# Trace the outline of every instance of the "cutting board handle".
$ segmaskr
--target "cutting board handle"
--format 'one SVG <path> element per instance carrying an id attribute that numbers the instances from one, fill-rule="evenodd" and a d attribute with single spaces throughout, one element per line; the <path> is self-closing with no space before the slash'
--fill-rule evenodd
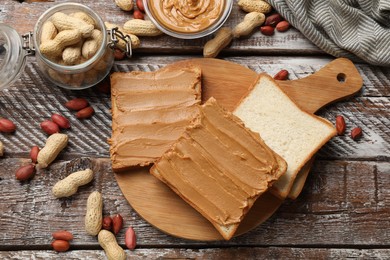
<path id="1" fill-rule="evenodd" d="M 355 66 L 349 59 L 343 58 L 338 58 L 329 63 L 318 71 L 311 75 L 301 79 L 286 81 L 278 81 L 278 83 L 283 90 L 296 104 L 309 113 L 313 113 L 325 106 L 329 104 L 351 96 L 359 92 L 363 84 L 363 80 Z"/>

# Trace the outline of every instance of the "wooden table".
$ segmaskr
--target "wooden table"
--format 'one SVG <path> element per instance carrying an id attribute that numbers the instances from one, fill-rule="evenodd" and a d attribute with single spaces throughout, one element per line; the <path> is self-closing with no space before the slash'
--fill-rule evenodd
<path id="1" fill-rule="evenodd" d="M 390 69 L 363 64 L 356 65 L 364 80 L 363 90 L 355 97 L 322 109 L 318 114 L 334 122 L 336 115 L 343 115 L 346 119 L 348 133 L 355 125 L 363 128 L 363 138 L 354 142 L 348 134 L 333 139 L 320 150 L 302 193 L 295 202 L 288 199 L 270 219 L 255 229 L 230 241 L 203 242 L 180 239 L 163 233 L 139 217 L 124 198 L 114 178 L 110 163 L 107 140 L 111 133 L 110 96 L 93 88 L 82 91 L 70 91 L 56 87 L 43 79 L 34 58 L 29 58 L 24 74 L 13 86 L 0 92 L 0 115 L 17 123 L 18 130 L 13 134 L 0 134 L 0 139 L 4 144 L 7 152 L 1 160 L 0 175 L 0 259 L 50 259 L 106 259 L 95 237 L 87 235 L 84 230 L 85 202 L 91 191 L 100 190 L 104 197 L 104 215 L 122 214 L 125 220 L 125 226 L 133 226 L 137 236 L 137 247 L 135 251 L 126 251 L 130 259 L 179 258 L 201 259 L 296 258 L 308 259 L 329 258 L 390 258 L 390 109 Z M 258 31 L 248 38 L 234 41 L 232 45 L 221 54 L 221 58 L 237 63 L 259 72 L 266 72 L 272 75 L 282 69 L 290 71 L 290 79 L 302 78 L 313 73 L 333 59 L 321 51 L 296 30 L 292 29 L 285 33 L 277 33 L 272 37 L 263 36 Z M 202 47 L 208 39 L 183 40 L 162 36 L 142 39 L 142 45 L 131 59 L 115 63 L 113 71 L 141 70 L 150 71 L 184 58 L 201 57 Z M 72 129 L 64 132 L 71 138 L 67 148 L 49 168 L 38 171 L 34 179 L 24 183 L 15 180 L 14 173 L 18 167 L 29 162 L 29 150 L 34 144 L 42 147 L 47 137 L 38 126 L 40 122 L 50 117 L 51 113 L 60 113 L 71 120 Z M 40 14 L 57 2 L 43 2 L 21 3 L 10 0 L 3 0 L 0 4 L 0 22 L 11 25 L 21 34 L 32 30 Z M 94 182 L 79 189 L 78 195 L 67 199 L 55 199 L 50 192 L 55 182 L 81 166 L 92 167 L 96 173 Z M 122 23 L 131 18 L 130 14 L 120 11 L 111 0 L 79 1 L 95 10 L 107 21 Z M 86 97 L 96 110 L 96 114 L 90 119 L 79 121 L 63 104 L 73 97 Z M 65 253 L 57 253 L 51 250 L 51 232 L 68 228 L 76 237 L 71 243 L 71 250 Z M 235 5 L 227 25 L 234 26 L 244 15 Z M 118 235 L 119 242 L 124 246 L 124 229 Z"/>

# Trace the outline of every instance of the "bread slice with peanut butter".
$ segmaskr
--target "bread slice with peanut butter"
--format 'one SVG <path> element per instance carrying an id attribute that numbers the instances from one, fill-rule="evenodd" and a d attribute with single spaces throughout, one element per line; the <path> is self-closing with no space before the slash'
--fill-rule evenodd
<path id="1" fill-rule="evenodd" d="M 110 145 L 110 154 L 112 162 L 112 167 L 115 172 L 121 171 L 135 167 L 146 166 L 158 159 L 184 131 L 186 127 L 197 112 L 196 106 L 201 102 L 201 71 L 199 67 L 190 67 L 175 68 L 167 67 L 154 72 L 147 72 L 135 71 L 126 73 L 116 72 L 111 75 L 112 123 L 112 135 L 109 141 Z"/>
<path id="2" fill-rule="evenodd" d="M 182 198 L 211 222 L 225 240 L 232 238 L 240 223 L 258 197 L 262 194 L 285 172 L 287 167 L 286 162 L 263 142 L 259 135 L 246 128 L 240 119 L 218 105 L 215 99 L 211 98 L 203 105 L 198 107 L 198 115 L 191 123 L 181 137 L 161 157 L 150 170 L 150 173 L 165 183 Z"/>

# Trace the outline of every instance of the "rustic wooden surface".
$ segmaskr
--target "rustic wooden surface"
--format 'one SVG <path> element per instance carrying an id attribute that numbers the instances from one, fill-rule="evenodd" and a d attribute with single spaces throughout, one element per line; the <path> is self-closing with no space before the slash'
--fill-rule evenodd
<path id="1" fill-rule="evenodd" d="M 346 118 L 348 133 L 355 125 L 363 128 L 363 138 L 354 142 L 348 135 L 336 137 L 320 150 L 302 193 L 295 201 L 286 201 L 270 219 L 255 229 L 230 241 L 203 242 L 180 239 L 164 234 L 139 217 L 125 200 L 114 179 L 110 165 L 107 140 L 111 133 L 110 97 L 94 88 L 82 91 L 71 91 L 58 88 L 43 79 L 34 58 L 30 58 L 24 74 L 13 86 L 0 92 L 0 116 L 16 121 L 18 129 L 14 134 L 0 134 L 0 138 L 6 149 L 5 157 L 0 160 L 0 229 L 1 233 L 0 259 L 106 259 L 95 238 L 87 235 L 83 229 L 83 218 L 86 200 L 91 191 L 98 190 L 104 194 L 104 215 L 121 213 L 125 220 L 125 226 L 133 226 L 137 234 L 138 248 L 134 251 L 127 251 L 130 259 L 177 258 L 184 259 L 272 258 L 331 259 L 335 258 L 390 259 L 390 112 L 390 69 L 362 64 L 356 65 L 364 80 L 363 89 L 357 96 L 322 109 L 318 114 L 334 121 L 335 116 L 341 114 Z M 290 73 L 290 79 L 298 79 L 310 75 L 332 60 L 294 29 L 284 34 L 266 37 L 257 32 L 248 38 L 236 41 L 222 54 L 222 58 L 245 66 L 257 72 L 266 72 L 273 75 L 281 69 L 287 69 Z M 43 146 L 46 136 L 39 128 L 39 123 L 57 111 L 70 119 L 73 127 L 65 132 L 70 136 L 70 143 L 54 164 L 47 169 L 39 171 L 32 181 L 22 183 L 14 179 L 14 172 L 19 166 L 29 161 L 28 154 L 31 145 Z M 142 40 L 142 48 L 136 50 L 134 59 L 114 63 L 114 71 L 142 70 L 150 71 L 179 60 L 200 56 L 205 39 L 187 41 L 161 36 Z M 0 21 L 13 26 L 20 34 L 32 30 L 38 16 L 48 8 L 63 1 L 22 3 L 11 0 L 3 0 L 0 4 Z M 96 173 L 94 182 L 81 188 L 77 194 L 67 199 L 54 199 L 49 192 L 55 182 L 73 171 L 87 166 L 93 167 Z M 79 2 L 94 8 L 105 20 L 122 23 L 132 16 L 118 9 L 112 1 L 104 0 L 94 1 L 84 0 Z M 80 121 L 63 106 L 64 102 L 74 97 L 86 97 L 97 112 L 91 119 Z M 68 229 L 76 235 L 69 252 L 59 254 L 50 250 L 51 232 L 60 229 Z M 235 7 L 227 25 L 235 25 L 244 14 Z M 124 229 L 118 236 L 118 241 L 124 247 Z"/>

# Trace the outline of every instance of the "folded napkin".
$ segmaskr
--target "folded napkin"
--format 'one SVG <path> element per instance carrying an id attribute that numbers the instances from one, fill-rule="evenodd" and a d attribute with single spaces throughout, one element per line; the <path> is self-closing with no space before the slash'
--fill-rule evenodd
<path id="1" fill-rule="evenodd" d="M 390 0 L 298 0 L 268 0 L 269 3 L 288 21 L 311 41 L 324 51 L 336 57 L 346 57 L 356 61 L 363 61 L 375 65 L 390 66 Z"/>

